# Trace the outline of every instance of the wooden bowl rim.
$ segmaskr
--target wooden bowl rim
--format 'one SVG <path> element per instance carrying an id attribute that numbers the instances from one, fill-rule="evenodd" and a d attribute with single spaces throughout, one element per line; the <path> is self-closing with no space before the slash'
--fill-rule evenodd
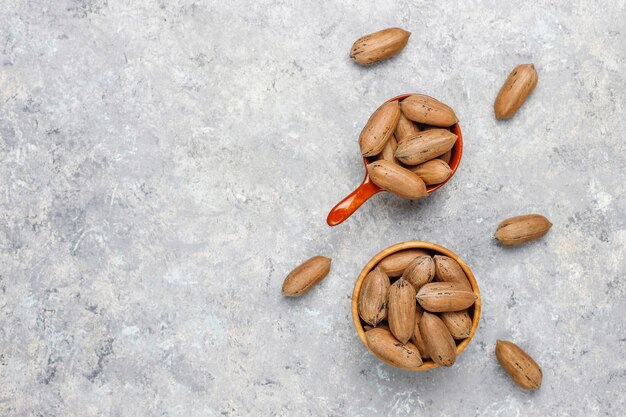
<path id="1" fill-rule="evenodd" d="M 397 368 L 413 371 L 423 371 L 433 369 L 439 367 L 439 365 L 430 360 L 425 360 L 421 366 L 409 368 L 401 367 L 395 365 L 377 355 L 369 348 L 359 314 L 358 309 L 358 300 L 362 283 L 366 275 L 384 258 L 394 253 L 408 249 L 424 249 L 433 251 L 449 257 L 455 260 L 462 268 L 471 284 L 473 290 L 476 294 L 477 298 L 473 306 L 474 310 L 470 335 L 459 344 L 457 346 L 457 357 L 463 352 L 474 336 L 479 325 L 481 310 L 481 300 L 480 291 L 476 280 L 472 272 L 465 262 L 456 254 L 450 250 L 442 246 L 429 242 L 413 240 L 395 244 L 384 249 L 374 256 L 366 265 L 361 272 L 356 281 L 352 296 L 352 315 L 354 324 L 359 338 L 369 351 L 380 360 L 388 364 Z"/>

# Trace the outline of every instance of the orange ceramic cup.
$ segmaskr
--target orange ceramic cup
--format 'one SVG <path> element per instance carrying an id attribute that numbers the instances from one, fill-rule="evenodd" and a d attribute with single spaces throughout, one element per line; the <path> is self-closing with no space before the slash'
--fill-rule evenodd
<path id="1" fill-rule="evenodd" d="M 374 195 L 383 190 L 371 181 L 366 168 L 364 179 L 360 186 L 336 205 L 330 212 L 327 218 L 327 222 L 329 226 L 334 226 L 340 224 L 353 214 L 362 204 Z M 457 123 L 449 128 L 458 138 L 454 146 L 451 151 L 451 156 L 449 165 L 452 171 L 447 180 L 441 183 L 427 186 L 427 192 L 431 193 L 442 187 L 445 184 L 453 177 L 461 161 L 463 146 L 462 136 L 460 127 Z M 413 94 L 404 94 L 388 100 L 391 101 L 403 100 Z M 369 163 L 367 158 L 363 158 L 365 169 Z"/>

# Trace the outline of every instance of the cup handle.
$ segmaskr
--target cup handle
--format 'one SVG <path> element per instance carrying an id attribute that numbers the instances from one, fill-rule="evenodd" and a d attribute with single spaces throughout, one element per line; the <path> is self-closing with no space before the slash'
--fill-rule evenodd
<path id="1" fill-rule="evenodd" d="M 370 178 L 367 172 L 361 185 L 336 205 L 329 213 L 327 219 L 327 224 L 330 226 L 335 226 L 341 223 L 351 216 L 362 204 L 374 195 L 383 190 L 373 183 Z"/>

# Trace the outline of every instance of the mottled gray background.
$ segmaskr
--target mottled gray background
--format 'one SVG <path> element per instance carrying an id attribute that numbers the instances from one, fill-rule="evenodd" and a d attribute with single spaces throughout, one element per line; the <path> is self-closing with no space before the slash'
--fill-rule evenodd
<path id="1" fill-rule="evenodd" d="M 349 1 L 320 4 L 293 0 L 233 1 L 68 0 L 47 2 L 2 0 L 0 12 L 0 416 L 458 416 L 622 416 L 626 405 L 626 284 L 626 147 L 624 138 L 626 37 L 625 1 L 467 1 L 463 2 Z M 357 273 L 374 254 L 390 244 L 411 239 L 434 241 L 455 250 L 473 269 L 481 287 L 485 312 L 475 339 L 453 368 L 413 374 L 386 366 L 367 353 L 352 327 L 349 300 Z M 330 229 L 324 222 L 329 208 L 361 181 L 362 170 L 356 139 L 369 114 L 384 100 L 404 92 L 423 92 L 436 96 L 457 110 L 465 138 L 464 161 L 453 180 L 425 202 L 411 202 L 379 194 L 343 225 Z M 346 56 L 357 37 L 388 26 L 401 26 L 414 33 L 404 51 L 395 59 L 371 68 L 357 67 Z M 526 393 L 515 387 L 495 362 L 494 345 L 497 338 L 516 340 L 544 366 L 544 385 L 538 393 Z M 512 66 L 534 62 L 540 81 L 530 100 L 511 121 L 497 123 L 491 110 L 494 97 Z M 545 213 L 555 225 L 543 240 L 513 250 L 498 247 L 491 237 L 500 219 L 529 212 Z M 302 299 L 285 299 L 279 294 L 283 277 L 299 262 L 318 253 L 335 259 L 329 278 Z"/>

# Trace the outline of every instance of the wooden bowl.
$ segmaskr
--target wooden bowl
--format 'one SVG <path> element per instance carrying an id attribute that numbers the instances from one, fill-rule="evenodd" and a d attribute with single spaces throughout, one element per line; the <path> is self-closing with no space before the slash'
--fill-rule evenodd
<path id="1" fill-rule="evenodd" d="M 472 324 L 470 336 L 464 339 L 457 344 L 457 357 L 462 353 L 473 337 L 477 329 L 479 323 L 481 310 L 481 301 L 479 288 L 473 273 L 461 258 L 453 252 L 446 248 L 433 243 L 414 240 L 395 244 L 381 251 L 370 260 L 363 269 L 357 279 L 352 296 L 352 317 L 359 337 L 365 346 L 371 351 L 368 346 L 362 322 L 358 310 L 358 301 L 360 294 L 361 286 L 365 277 L 381 260 L 390 255 L 397 252 L 408 249 L 423 249 L 428 251 L 433 255 L 439 254 L 447 256 L 455 260 L 461 266 L 467 277 L 477 298 L 473 306 L 469 308 L 469 313 L 472 318 Z M 420 367 L 406 368 L 400 368 L 413 371 L 424 371 L 438 367 L 439 365 L 430 360 L 424 359 L 423 363 Z M 398 367 L 379 357 L 372 352 L 380 360 L 392 366 Z"/>

